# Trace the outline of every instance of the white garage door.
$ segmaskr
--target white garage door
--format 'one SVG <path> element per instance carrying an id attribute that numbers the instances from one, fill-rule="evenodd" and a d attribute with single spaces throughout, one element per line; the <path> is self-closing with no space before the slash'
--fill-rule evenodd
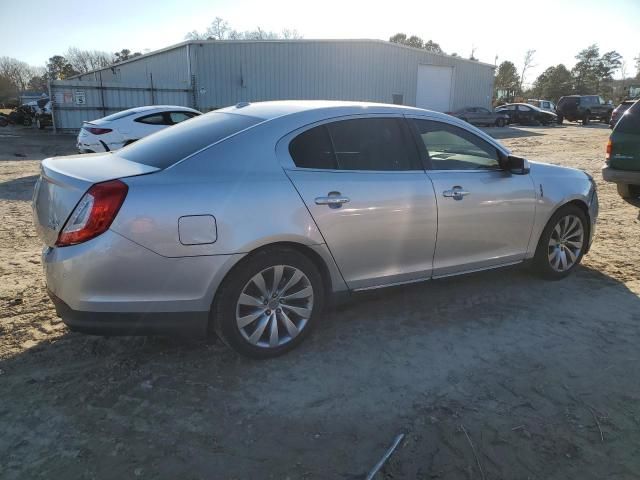
<path id="1" fill-rule="evenodd" d="M 416 103 L 416 107 L 423 108 L 443 112 L 449 111 L 451 107 L 451 91 L 453 72 L 453 68 L 440 66 L 428 65 L 419 65 L 418 69 Z"/>

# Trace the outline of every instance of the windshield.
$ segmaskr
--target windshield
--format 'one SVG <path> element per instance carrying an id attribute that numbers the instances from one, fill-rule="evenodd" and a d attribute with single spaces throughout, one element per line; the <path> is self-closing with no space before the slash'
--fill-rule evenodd
<path id="1" fill-rule="evenodd" d="M 120 150 L 115 154 L 128 160 L 163 169 L 172 165 L 190 155 L 231 135 L 263 121 L 263 119 L 243 115 L 215 112 L 211 112 L 162 130 L 138 141 Z"/>

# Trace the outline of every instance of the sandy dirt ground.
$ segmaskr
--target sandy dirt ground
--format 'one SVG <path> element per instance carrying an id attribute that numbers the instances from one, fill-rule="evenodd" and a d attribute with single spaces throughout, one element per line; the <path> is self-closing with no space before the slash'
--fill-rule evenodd
<path id="1" fill-rule="evenodd" d="M 30 198 L 41 158 L 73 152 L 74 138 L 9 127 L 0 130 L 0 468 L 0 479 L 68 478 L 241 479 L 362 479 L 400 432 L 406 436 L 376 479 L 640 479 L 640 240 L 639 206 L 621 201 L 612 185 L 603 183 L 599 173 L 609 130 L 602 125 L 488 129 L 515 152 L 531 159 L 583 168 L 597 178 L 601 210 L 594 247 L 574 275 L 559 282 L 544 282 L 518 267 L 358 295 L 350 303 L 327 313 L 314 335 L 297 350 L 279 359 L 260 363 L 243 359 L 221 345 L 165 338 L 101 338 L 72 333 L 60 322 L 46 296 L 39 258 L 40 244 L 31 225 Z"/>

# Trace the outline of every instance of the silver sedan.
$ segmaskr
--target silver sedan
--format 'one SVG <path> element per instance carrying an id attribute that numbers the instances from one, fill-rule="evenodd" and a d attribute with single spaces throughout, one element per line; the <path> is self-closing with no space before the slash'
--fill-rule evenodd
<path id="1" fill-rule="evenodd" d="M 34 194 L 33 204 L 35 227 L 46 246 L 42 255 L 48 288 L 59 315 L 71 329 L 95 334 L 214 333 L 243 355 L 264 358 L 284 353 L 300 343 L 319 320 L 323 305 L 340 294 L 467 273 L 529 261 L 542 276 L 558 280 L 573 270 L 590 247 L 599 205 L 593 180 L 582 171 L 534 162 L 516 156 L 480 130 L 448 115 L 407 107 L 377 104 L 318 101 L 281 101 L 238 105 L 212 112 L 152 135 L 117 152 L 45 159 Z"/>

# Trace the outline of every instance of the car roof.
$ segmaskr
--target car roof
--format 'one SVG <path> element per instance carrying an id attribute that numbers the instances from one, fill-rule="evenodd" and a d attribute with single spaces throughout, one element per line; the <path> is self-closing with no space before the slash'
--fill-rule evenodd
<path id="1" fill-rule="evenodd" d="M 319 114 L 324 114 L 328 117 L 332 116 L 365 114 L 369 113 L 378 114 L 421 114 L 427 112 L 431 115 L 447 117 L 445 114 L 408 106 L 368 102 L 321 100 L 284 100 L 282 101 L 269 101 L 252 103 L 246 102 L 217 110 L 216 112 L 240 114 L 266 120 L 308 112 L 313 112 Z"/>

